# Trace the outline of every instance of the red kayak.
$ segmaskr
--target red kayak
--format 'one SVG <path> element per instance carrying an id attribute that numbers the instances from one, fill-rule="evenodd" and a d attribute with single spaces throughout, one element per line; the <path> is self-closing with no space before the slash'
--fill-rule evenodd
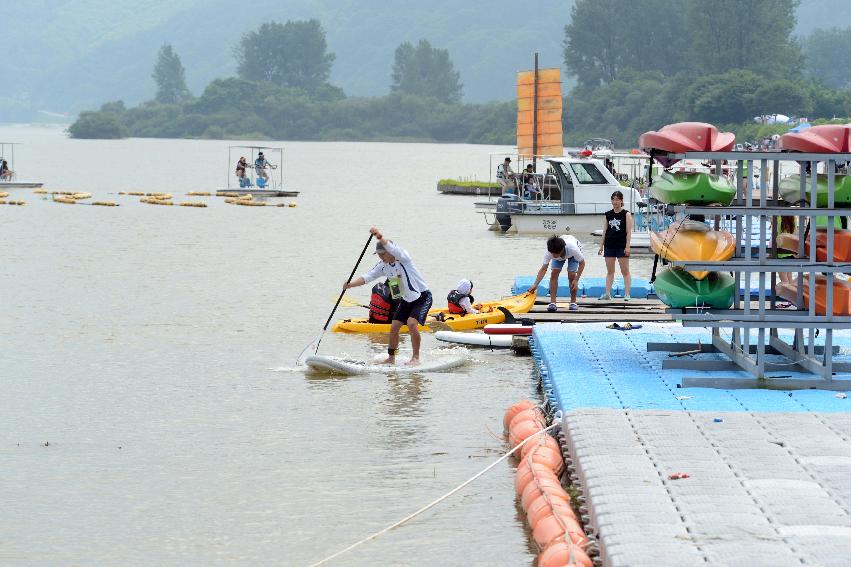
<path id="1" fill-rule="evenodd" d="M 484 333 L 491 335 L 531 335 L 533 327 L 528 325 L 523 325 L 519 323 L 509 323 L 505 324 L 489 324 L 484 327 Z"/>
<path id="2" fill-rule="evenodd" d="M 646 151 L 651 150 L 658 150 L 673 153 L 704 151 L 729 151 L 732 147 L 735 140 L 735 134 L 728 132 L 719 132 L 716 127 L 708 123 L 692 122 L 683 122 L 666 125 L 658 131 L 647 131 L 639 137 L 639 146 Z"/>
<path id="3" fill-rule="evenodd" d="M 846 153 L 851 151 L 851 125 L 818 125 L 797 133 L 788 133 L 781 136 L 779 142 L 779 148 L 791 151 L 821 153 Z"/>

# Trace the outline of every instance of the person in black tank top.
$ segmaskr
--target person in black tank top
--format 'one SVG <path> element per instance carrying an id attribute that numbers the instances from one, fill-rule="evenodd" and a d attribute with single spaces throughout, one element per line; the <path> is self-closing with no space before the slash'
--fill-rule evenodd
<path id="1" fill-rule="evenodd" d="M 603 300 L 611 300 L 611 290 L 614 278 L 615 261 L 617 259 L 624 282 L 624 301 L 630 301 L 631 279 L 629 268 L 630 245 L 633 227 L 633 221 L 632 214 L 623 208 L 623 195 L 621 191 L 614 191 L 611 197 L 612 209 L 606 212 L 603 227 L 603 240 L 597 254 L 604 255 L 607 271 L 605 293 L 598 299 Z"/>

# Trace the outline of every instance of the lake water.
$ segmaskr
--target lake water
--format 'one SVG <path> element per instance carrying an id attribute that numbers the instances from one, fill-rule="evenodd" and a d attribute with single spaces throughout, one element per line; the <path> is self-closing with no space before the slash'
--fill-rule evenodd
<path id="1" fill-rule="evenodd" d="M 396 521 L 469 478 L 507 450 L 498 438 L 504 408 L 525 397 L 536 399 L 530 359 L 476 350 L 474 363 L 455 373 L 403 376 L 316 377 L 293 367 L 300 351 L 318 335 L 374 224 L 410 252 L 440 303 L 461 277 L 473 279 L 479 300 L 507 296 L 515 275 L 535 273 L 544 250 L 544 238 L 504 236 L 489 231 L 471 204 L 477 198 L 437 194 L 439 177 L 488 177 L 489 155 L 506 147 L 431 144 L 263 142 L 284 147 L 284 184 L 302 191 L 295 209 L 226 206 L 220 199 L 184 197 L 186 191 L 213 191 L 225 185 L 229 142 L 141 139 L 114 141 L 68 140 L 60 130 L 0 126 L 0 139 L 22 142 L 15 155 L 18 178 L 44 181 L 48 190 L 81 190 L 122 204 L 114 208 L 55 204 L 24 189 L 12 195 L 27 201 L 26 207 L 0 206 L 1 263 L 0 454 L 2 460 L 0 565 L 306 565 Z M 506 462 L 416 520 L 335 560 L 331 565 L 532 565 L 535 555 L 514 497 L 512 467 Z M 371 358 L 387 349 L 384 339 L 326 333 L 319 353 Z M 206 200 L 210 208 L 155 207 L 116 193 L 131 190 L 171 192 L 177 200 Z M 603 275 L 603 264 L 591 239 L 585 237 L 589 260 L 587 275 Z M 650 262 L 638 259 L 635 275 L 648 277 Z M 424 357 L 442 345 L 425 335 Z M 366 304 L 369 291 L 365 286 L 350 293 Z M 346 308 L 336 316 L 362 316 L 361 308 Z M 369 255 L 359 267 L 362 274 L 376 259 Z"/>

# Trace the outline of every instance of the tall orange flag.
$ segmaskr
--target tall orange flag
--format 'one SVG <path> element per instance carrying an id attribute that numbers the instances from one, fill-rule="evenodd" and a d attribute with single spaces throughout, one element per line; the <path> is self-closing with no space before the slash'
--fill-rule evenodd
<path id="1" fill-rule="evenodd" d="M 539 156 L 563 156 L 562 110 L 563 104 L 561 93 L 560 68 L 556 68 L 538 69 L 537 88 L 537 147 L 534 152 Z M 518 73 L 517 90 L 517 126 L 516 133 L 518 156 L 531 159 L 533 152 L 533 131 L 535 92 L 535 71 L 523 71 Z"/>

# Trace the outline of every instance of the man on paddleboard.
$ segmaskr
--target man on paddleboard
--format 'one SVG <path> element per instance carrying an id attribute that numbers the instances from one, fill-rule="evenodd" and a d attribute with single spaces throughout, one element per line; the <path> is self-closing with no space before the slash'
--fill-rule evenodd
<path id="1" fill-rule="evenodd" d="M 386 239 L 378 228 L 372 227 L 369 232 L 378 240 L 375 253 L 381 260 L 364 275 L 344 284 L 344 289 L 361 286 L 380 278 L 387 277 L 392 297 L 402 299 L 393 315 L 389 338 L 388 357 L 383 363 L 394 364 L 398 348 L 401 326 L 407 325 L 410 333 L 413 355 L 408 364 L 413 365 L 419 364 L 419 354 L 421 338 L 418 326 L 424 324 L 429 310 L 432 305 L 432 296 L 424 279 L 414 264 L 409 254 L 390 240 Z"/>

